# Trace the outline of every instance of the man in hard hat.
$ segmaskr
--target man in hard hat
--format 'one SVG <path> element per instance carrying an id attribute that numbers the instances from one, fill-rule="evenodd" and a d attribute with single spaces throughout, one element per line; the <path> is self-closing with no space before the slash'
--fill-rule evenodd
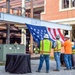
<path id="1" fill-rule="evenodd" d="M 38 44 L 36 42 L 35 44 L 34 47 L 35 45 L 34 50 L 35 55 L 36 54 L 40 53 L 39 52 Z"/>
<path id="2" fill-rule="evenodd" d="M 64 39 L 64 41 L 65 41 L 63 45 L 64 47 L 64 60 L 66 65 L 66 69 L 63 70 L 71 70 L 72 68 L 72 63 L 71 58 L 72 60 L 72 54 L 71 56 L 72 52 L 72 44 L 70 40 L 70 36 L 68 35 L 66 35 Z"/>
<path id="3" fill-rule="evenodd" d="M 40 43 L 40 61 L 38 69 L 36 72 L 41 72 L 41 69 L 43 65 L 44 59 L 46 63 L 46 73 L 50 72 L 49 71 L 49 65 L 50 53 L 52 48 L 52 44 L 50 40 L 49 41 L 49 37 L 48 34 L 45 34 L 44 36 L 44 40 L 41 40 Z"/>
<path id="4" fill-rule="evenodd" d="M 61 49 L 61 45 L 62 45 L 60 40 L 60 36 L 58 34 L 56 37 L 55 45 L 56 45 L 54 49 L 54 56 L 56 63 L 56 69 L 53 71 L 60 71 L 60 59 Z"/>

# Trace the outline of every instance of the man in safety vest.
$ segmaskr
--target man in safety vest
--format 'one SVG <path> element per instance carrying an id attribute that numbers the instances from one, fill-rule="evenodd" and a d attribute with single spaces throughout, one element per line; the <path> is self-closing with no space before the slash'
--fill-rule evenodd
<path id="1" fill-rule="evenodd" d="M 74 40 L 74 44 L 72 48 L 72 56 L 73 58 L 72 57 L 73 61 L 73 69 L 75 69 L 75 38 Z"/>
<path id="2" fill-rule="evenodd" d="M 71 70 L 72 68 L 72 59 L 71 61 L 72 57 L 72 44 L 70 40 L 70 36 L 68 35 L 66 35 L 64 39 L 64 45 L 63 43 L 64 49 L 64 59 L 66 66 L 67 67 L 63 70 Z"/>
<path id="3" fill-rule="evenodd" d="M 50 72 L 49 71 L 49 65 L 50 53 L 52 48 L 52 44 L 50 40 L 49 41 L 49 37 L 48 34 L 45 34 L 44 36 L 44 40 L 41 40 L 40 43 L 40 61 L 38 69 L 36 72 L 40 72 L 43 65 L 44 59 L 46 63 L 46 73 Z"/>
<path id="4" fill-rule="evenodd" d="M 34 51 L 36 55 L 37 54 L 39 53 L 39 49 L 37 43 L 35 43 Z"/>
<path id="5" fill-rule="evenodd" d="M 57 34 L 56 38 L 54 51 L 54 56 L 56 63 L 56 69 L 53 71 L 60 71 L 60 64 L 61 66 L 60 61 L 61 47 L 61 41 L 59 40 L 60 38 L 59 34 L 58 36 Z"/>

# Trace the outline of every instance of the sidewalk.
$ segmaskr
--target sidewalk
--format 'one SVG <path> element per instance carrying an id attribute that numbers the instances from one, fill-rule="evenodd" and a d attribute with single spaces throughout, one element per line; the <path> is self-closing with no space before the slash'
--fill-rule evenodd
<path id="1" fill-rule="evenodd" d="M 54 68 L 55 70 L 56 64 L 55 66 L 55 61 L 53 60 L 50 61 L 50 72 L 49 73 L 45 73 L 45 61 L 42 68 L 41 73 L 37 73 L 36 71 L 38 67 L 39 61 L 40 60 L 31 60 L 31 65 L 32 73 L 20 74 L 19 75 L 75 75 L 75 70 L 71 69 L 73 70 L 70 70 L 66 71 L 68 70 L 64 71 L 64 68 L 66 67 L 61 67 L 61 70 L 58 72 L 53 71 Z M 11 73 L 5 72 L 5 66 L 0 66 L 0 75 L 11 75 L 9 74 Z M 19 74 L 10 74 L 13 75 L 17 75 Z"/>

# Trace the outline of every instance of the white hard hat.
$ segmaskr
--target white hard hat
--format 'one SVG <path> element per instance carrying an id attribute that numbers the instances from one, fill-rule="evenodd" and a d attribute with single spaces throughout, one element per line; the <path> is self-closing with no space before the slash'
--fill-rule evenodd
<path id="1" fill-rule="evenodd" d="M 58 35 L 56 35 L 56 39 L 59 39 L 61 37 Z"/>
<path id="2" fill-rule="evenodd" d="M 70 36 L 68 35 L 64 36 L 67 38 L 70 38 Z"/>
<path id="3" fill-rule="evenodd" d="M 46 34 L 45 33 L 44 38 L 49 38 L 48 34 Z"/>

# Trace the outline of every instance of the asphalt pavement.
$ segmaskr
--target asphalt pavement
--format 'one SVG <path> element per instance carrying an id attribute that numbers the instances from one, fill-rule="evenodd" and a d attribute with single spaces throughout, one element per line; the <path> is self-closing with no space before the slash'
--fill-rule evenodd
<path id="1" fill-rule="evenodd" d="M 75 70 L 74 69 L 70 70 L 65 70 L 64 71 L 65 67 L 61 66 L 61 70 L 57 72 L 56 71 L 52 71 L 56 68 L 56 64 L 54 60 L 50 60 L 50 69 L 49 73 L 46 73 L 45 61 L 42 68 L 41 73 L 37 73 L 36 71 L 38 67 L 39 62 L 38 58 L 37 60 L 31 60 L 31 67 L 32 73 L 20 74 L 19 75 L 75 75 Z M 0 75 L 11 75 L 9 74 L 11 73 L 5 72 L 5 66 L 0 66 Z M 12 75 L 17 75 L 19 74 L 11 74 Z"/>

